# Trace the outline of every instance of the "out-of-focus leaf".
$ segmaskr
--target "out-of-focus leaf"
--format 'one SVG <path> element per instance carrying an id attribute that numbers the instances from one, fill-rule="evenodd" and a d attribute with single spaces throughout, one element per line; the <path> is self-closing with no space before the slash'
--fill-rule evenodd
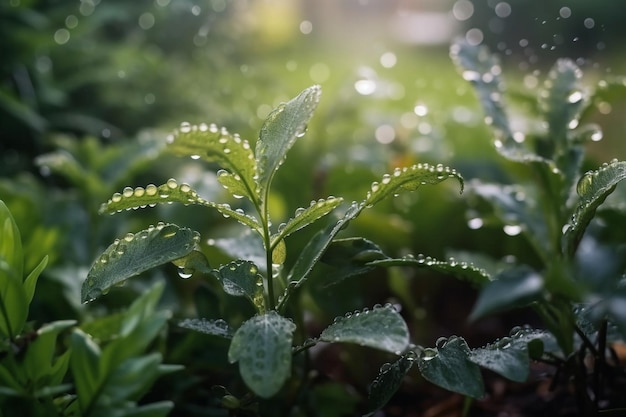
<path id="1" fill-rule="evenodd" d="M 278 392 L 291 373 L 291 362 L 293 333 L 296 327 L 293 322 L 272 310 L 267 313 L 255 316 L 247 321 L 238 329 L 233 337 L 228 354 L 229 363 L 239 362 L 240 373 L 247 386 L 258 395 L 263 398 L 269 398 Z"/>
<path id="2" fill-rule="evenodd" d="M 396 361 L 390 364 L 385 364 L 381 367 L 378 375 L 374 381 L 368 387 L 368 411 L 364 416 L 371 416 L 388 402 L 400 386 L 404 377 L 416 362 L 417 355 L 414 351 L 410 351 L 403 355 Z"/>
<path id="3" fill-rule="evenodd" d="M 221 283 L 223 288 L 226 293 L 234 296 L 245 296 L 253 303 L 259 312 L 264 312 L 265 308 L 263 278 L 259 273 L 257 266 L 253 262 L 238 260 L 225 265 L 214 271 L 214 274 Z"/>
<path id="4" fill-rule="evenodd" d="M 332 242 L 322 257 L 321 262 L 332 266 L 336 269 L 329 276 L 325 283 L 329 285 L 335 284 L 346 278 L 353 276 L 360 275 L 374 269 L 369 263 L 370 261 L 385 258 L 386 256 L 376 244 L 364 238 L 347 238 L 345 239 L 337 239 Z"/>
<path id="5" fill-rule="evenodd" d="M 186 319 L 178 323 L 180 327 L 196 331 L 197 332 L 210 335 L 217 336 L 229 339 L 233 337 L 234 331 L 224 320 L 220 319 L 213 320 L 203 319 Z"/>

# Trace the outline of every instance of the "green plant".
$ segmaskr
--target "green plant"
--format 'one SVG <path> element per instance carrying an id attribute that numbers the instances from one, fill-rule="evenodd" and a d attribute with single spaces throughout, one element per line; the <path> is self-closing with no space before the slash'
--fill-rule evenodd
<path id="1" fill-rule="evenodd" d="M 143 415 L 158 416 L 167 414 L 173 405 L 167 401 L 140 405 L 136 403 L 161 374 L 177 370 L 177 366 L 165 366 L 159 353 L 141 354 L 160 332 L 170 314 L 166 311 L 154 312 L 164 286 L 158 285 L 137 299 L 127 311 L 91 321 L 78 328 L 75 320 L 63 320 L 46 323 L 35 330 L 35 325 L 27 320 L 39 276 L 47 265 L 47 256 L 23 279 L 24 256 L 19 230 L 4 202 L 0 201 L 0 416 L 6 411 L 25 413 L 30 416 L 136 416 Z M 71 334 L 68 342 L 64 334 L 71 328 Z M 96 344 L 91 335 L 99 340 Z"/>
<path id="2" fill-rule="evenodd" d="M 442 387 L 477 398 L 485 394 L 478 364 L 513 381 L 525 381 L 529 374 L 530 358 L 554 365 L 557 369 L 554 384 L 572 378 L 581 415 L 596 415 L 606 400 L 615 412 L 623 401 L 619 396 L 619 376 L 624 376 L 624 371 L 611 348 L 611 343 L 626 339 L 624 239 L 611 231 L 624 229 L 626 217 L 623 191 L 612 200 L 608 198 L 626 177 L 626 163 L 614 160 L 595 170 L 583 172 L 585 143 L 602 138 L 598 125 L 580 124 L 611 88 L 605 81 L 595 92 L 582 87 L 582 72 L 570 60 L 559 60 L 551 70 L 537 96 L 525 92 L 519 95 L 531 110 L 523 124 L 525 131 L 515 129 L 503 104 L 505 91 L 501 77 L 502 69 L 496 57 L 483 47 L 473 47 L 461 42 L 451 46 L 452 55 L 466 80 L 473 84 L 486 115 L 484 120 L 493 129 L 495 149 L 511 164 L 507 166 L 508 183 L 502 184 L 471 180 L 468 185 L 472 207 L 469 224 L 474 229 L 496 225 L 510 236 L 522 235 L 534 250 L 532 254 L 521 253 L 514 261 L 502 262 L 489 258 L 487 252 L 478 254 L 460 253 L 461 257 L 439 260 L 421 255 L 396 259 L 385 257 L 353 266 L 357 268 L 380 266 L 408 266 L 429 268 L 465 279 L 480 288 L 479 296 L 469 317 L 473 320 L 512 309 L 530 307 L 540 319 L 546 330 L 516 327 L 505 337 L 482 348 L 470 349 L 461 337 L 441 338 L 435 348 L 420 349 L 421 357 L 429 362 L 418 361 L 423 376 Z M 394 378 L 398 379 L 409 368 L 400 361 L 395 364 Z M 428 375 L 433 368 L 439 372 L 436 376 Z"/>
<path id="3" fill-rule="evenodd" d="M 320 86 L 313 86 L 290 101 L 279 105 L 263 123 L 254 152 L 249 142 L 214 125 L 193 126 L 185 122 L 168 140 L 167 149 L 176 154 L 215 163 L 221 167 L 216 179 L 241 203 L 237 208 L 204 200 L 188 184 L 178 184 L 174 178 L 159 186 L 127 187 L 120 193 L 116 193 L 100 208 L 103 213 L 113 213 L 134 208 L 174 202 L 208 207 L 236 220 L 251 231 L 240 244 L 252 248 L 249 252 L 262 254 L 257 264 L 248 259 L 238 259 L 213 268 L 200 248 L 198 232 L 173 224 L 161 223 L 117 240 L 106 249 L 94 263 L 82 288 L 82 301 L 94 300 L 130 277 L 161 264 L 172 262 L 177 265 L 182 279 L 197 273 L 220 283 L 226 294 L 247 298 L 254 311 L 241 319 L 231 317 L 187 319 L 180 326 L 229 340 L 228 362 L 238 363 L 242 379 L 255 396 L 267 399 L 278 394 L 288 381 L 292 382 L 286 392 L 305 388 L 305 382 L 292 379 L 292 357 L 304 354 L 318 343 L 354 343 L 402 356 L 401 363 L 407 366 L 416 358 L 410 349 L 408 328 L 400 315 L 391 305 L 379 305 L 339 317 L 315 338 L 309 338 L 303 323 L 303 312 L 296 301 L 299 290 L 310 277 L 330 246 L 342 246 L 348 256 L 354 256 L 355 262 L 378 258 L 381 253 L 366 246 L 370 243 L 359 239 L 337 240 L 339 233 L 364 210 L 403 191 L 413 191 L 426 184 L 436 184 L 448 178 L 456 178 L 463 186 L 463 180 L 457 172 L 441 165 L 420 164 L 395 170 L 372 185 L 364 200 L 344 206 L 341 198 L 332 196 L 312 202 L 308 207 L 297 209 L 292 218 L 276 227 L 272 226 L 270 209 L 272 180 L 295 141 L 305 134 L 307 124 L 317 106 L 321 92 Z M 288 273 L 284 272 L 289 236 L 312 223 L 320 228 L 299 255 Z M 383 406 L 397 386 L 379 382 L 372 384 L 370 410 Z M 249 409 L 251 401 L 249 396 L 239 399 L 228 393 L 223 396 L 223 404 L 230 409 Z M 340 212 L 320 227 L 321 220 L 334 212 Z M 320 284 L 327 284 L 335 278 L 328 277 Z M 337 281 L 346 277 L 337 273 Z M 387 372 L 386 367 L 382 371 L 383 379 Z M 301 343 L 294 347 L 295 339 Z"/>

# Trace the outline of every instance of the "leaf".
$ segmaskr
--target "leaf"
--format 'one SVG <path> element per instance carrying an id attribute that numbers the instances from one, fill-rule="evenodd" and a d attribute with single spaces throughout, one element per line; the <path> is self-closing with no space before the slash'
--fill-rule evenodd
<path id="1" fill-rule="evenodd" d="M 6 266 L 13 271 L 15 276 L 21 280 L 23 275 L 23 260 L 22 243 L 19 229 L 10 211 L 3 201 L 0 199 L 0 235 L 3 239 L 0 239 L 0 262 L 6 263 Z"/>
<path id="2" fill-rule="evenodd" d="M 523 382 L 527 380 L 529 373 L 530 362 L 529 353 L 529 344 L 534 341 L 541 341 L 543 345 L 547 339 L 553 338 L 548 331 L 541 330 L 516 328 L 511 329 L 510 335 L 484 347 L 472 350 L 470 355 L 469 360 L 478 365 L 495 372 L 504 377 L 516 382 Z"/>
<path id="3" fill-rule="evenodd" d="M 243 181 L 239 175 L 231 173 L 225 170 L 219 170 L 217 173 L 217 180 L 222 186 L 225 189 L 235 198 L 242 198 L 247 195 L 250 200 L 249 191 L 246 184 Z"/>
<path id="4" fill-rule="evenodd" d="M 212 320 L 201 318 L 203 319 L 185 319 L 177 324 L 181 327 L 205 334 L 231 339 L 234 333 L 234 329 L 229 326 L 227 322 L 221 319 Z"/>
<path id="5" fill-rule="evenodd" d="M 386 174 L 382 177 L 381 181 L 372 183 L 371 188 L 362 204 L 366 207 L 370 207 L 389 196 L 397 194 L 403 191 L 414 191 L 422 185 L 431 184 L 436 184 L 448 178 L 457 178 L 461 187 L 461 192 L 463 192 L 464 182 L 462 177 L 455 170 L 440 164 L 436 166 L 421 163 L 408 167 L 396 168 L 392 174 Z"/>
<path id="6" fill-rule="evenodd" d="M 238 259 L 244 259 L 252 262 L 260 268 L 258 269 L 265 272 L 266 254 L 263 242 L 260 235 L 255 233 L 251 233 L 249 230 L 245 230 L 241 235 L 231 238 L 226 238 L 210 239 L 209 244 L 219 249 L 231 258 Z"/>
<path id="7" fill-rule="evenodd" d="M 49 323 L 41 327 L 37 332 L 37 337 L 29 344 L 23 359 L 23 363 L 24 369 L 30 381 L 35 384 L 35 388 L 42 388 L 46 385 L 55 385 L 61 383 L 65 375 L 68 364 L 69 355 L 64 355 L 55 358 L 57 338 L 60 333 L 76 324 L 76 320 L 63 320 Z M 63 362 L 60 364 L 56 363 L 59 361 Z M 58 371 L 57 375 L 53 374 Z"/>
<path id="8" fill-rule="evenodd" d="M 187 228 L 181 228 L 174 224 L 160 223 L 156 226 L 152 226 L 135 234 L 129 233 L 122 239 L 116 239 L 95 262 L 91 268 L 81 290 L 81 301 L 86 302 L 91 301 L 106 292 L 114 285 L 119 284 L 129 278 L 157 266 L 185 256 L 192 251 L 199 240 L 199 234 Z"/>
<path id="9" fill-rule="evenodd" d="M 100 348 L 93 341 L 90 336 L 86 334 L 76 327 L 72 333 L 70 343 L 72 354 L 70 360 L 75 387 L 81 411 L 87 410 L 89 406 L 98 394 L 100 382 L 99 365 L 101 354 Z"/>
<path id="10" fill-rule="evenodd" d="M 39 156 L 35 159 L 35 163 L 41 167 L 45 167 L 52 172 L 61 175 L 78 188 L 82 190 L 96 190 L 102 187 L 102 183 L 96 174 L 91 170 L 85 169 L 74 156 L 65 150 L 59 150 Z"/>
<path id="11" fill-rule="evenodd" d="M 48 256 L 46 255 L 29 275 L 25 278 L 23 285 L 26 297 L 27 303 L 30 304 L 34 295 L 35 290 L 38 279 L 41 273 L 47 265 L 48 261 Z"/>
<path id="12" fill-rule="evenodd" d="M 409 345 L 409 336 L 406 324 L 399 313 L 390 305 L 376 306 L 371 310 L 366 309 L 360 312 L 349 313 L 342 317 L 338 317 L 335 322 L 322 331 L 319 340 L 332 343 L 352 343 L 398 354 L 404 350 Z"/>
<path id="13" fill-rule="evenodd" d="M 255 230 L 259 233 L 262 233 L 262 229 L 256 218 L 246 214 L 240 209 L 232 209 L 229 204 L 219 204 L 208 201 L 200 197 L 196 191 L 192 189 L 189 185 L 184 183 L 179 185 L 175 179 L 171 178 L 166 183 L 157 187 L 153 184 L 144 187 L 137 187 L 134 189 L 130 187 L 126 187 L 121 193 L 116 193 L 104 204 L 100 208 L 100 214 L 106 213 L 111 214 L 125 210 L 152 207 L 160 203 L 171 203 L 175 202 L 187 205 L 194 204 L 213 208 L 217 210 L 225 217 L 232 217 L 241 223 Z"/>
<path id="14" fill-rule="evenodd" d="M 568 224 L 565 227 L 565 232 L 563 238 L 563 244 L 565 253 L 573 255 L 587 227 L 593 218 L 597 209 L 614 190 L 617 184 L 626 178 L 626 162 L 614 160 L 609 163 L 603 164 L 600 168 L 595 171 L 589 171 L 580 178 L 577 185 L 577 193 L 581 197 Z"/>
<path id="15" fill-rule="evenodd" d="M 336 269 L 330 274 L 324 282 L 328 285 L 336 284 L 347 278 L 363 274 L 374 269 L 374 266 L 369 265 L 369 261 L 387 257 L 375 243 L 363 238 L 348 238 L 344 239 L 337 239 L 332 242 L 321 258 L 321 262 L 330 265 Z"/>
<path id="16" fill-rule="evenodd" d="M 237 187 L 236 192 L 253 202 L 258 203 L 255 183 L 254 179 L 257 174 L 257 162 L 254 157 L 250 144 L 247 140 L 243 140 L 236 134 L 231 134 L 224 128 L 219 128 L 213 124 L 209 125 L 203 124 L 198 126 L 183 123 L 178 130 L 168 137 L 168 149 L 175 154 L 186 156 L 210 162 L 215 162 L 223 168 L 239 178 L 241 186 Z"/>
<path id="17" fill-rule="evenodd" d="M 264 289 L 263 284 L 263 278 L 258 272 L 258 268 L 253 262 L 238 260 L 225 265 L 214 271 L 214 274 L 220 282 L 225 292 L 230 295 L 237 296 L 245 296 L 253 303 L 259 312 L 265 311 Z"/>
<path id="18" fill-rule="evenodd" d="M 493 280 L 482 288 L 477 301 L 470 316 L 470 320 L 474 320 L 496 312 L 522 307 L 540 299 L 543 293 L 544 287 L 544 281 L 542 276 L 528 266 L 517 266 L 501 272 L 495 276 Z"/>
<path id="19" fill-rule="evenodd" d="M 344 199 L 331 196 L 326 199 L 321 199 L 317 201 L 311 201 L 310 207 L 297 209 L 293 218 L 289 219 L 287 223 L 279 226 L 279 232 L 272 240 L 277 243 L 294 232 L 308 226 L 329 213 L 342 203 Z"/>
<path id="20" fill-rule="evenodd" d="M 385 364 L 381 367 L 378 375 L 374 381 L 368 386 L 368 412 L 363 416 L 372 416 L 388 402 L 399 388 L 404 377 L 416 362 L 417 354 L 413 351 L 409 351 L 396 361 L 390 364 Z"/>
<path id="21" fill-rule="evenodd" d="M 436 385 L 448 390 L 475 398 L 481 398 L 484 394 L 484 386 L 479 367 L 475 364 L 469 361 L 470 350 L 463 338 L 453 336 L 443 342 L 443 338 L 439 340 L 438 347 L 433 349 L 429 348 L 425 349 L 418 358 L 418 367 L 423 377 Z"/>
<path id="22" fill-rule="evenodd" d="M 452 257 L 447 261 L 442 261 L 421 254 L 416 257 L 411 256 L 407 256 L 403 258 L 394 259 L 390 258 L 371 261 L 366 265 L 375 266 L 380 266 L 384 267 L 399 266 L 405 267 L 410 266 L 424 267 L 439 272 L 453 275 L 459 278 L 478 286 L 482 286 L 491 281 L 491 277 L 484 269 L 474 266 L 473 264 L 462 261 L 458 262 Z"/>
<path id="23" fill-rule="evenodd" d="M 256 144 L 256 158 L 258 170 L 258 194 L 263 197 L 267 194 L 273 177 L 278 168 L 283 162 L 287 153 L 298 138 L 304 135 L 307 125 L 317 106 L 321 95 L 321 86 L 315 85 L 306 89 L 293 99 L 286 103 L 282 103 L 272 111 L 265 121 L 260 131 L 259 138 Z"/>
<path id="24" fill-rule="evenodd" d="M 244 381 L 251 390 L 262 398 L 269 398 L 278 392 L 291 373 L 291 354 L 293 334 L 296 327 L 293 322 L 272 310 L 262 315 L 258 315 L 248 320 L 238 329 L 233 337 L 228 354 L 229 363 L 239 362 L 239 370 Z"/>

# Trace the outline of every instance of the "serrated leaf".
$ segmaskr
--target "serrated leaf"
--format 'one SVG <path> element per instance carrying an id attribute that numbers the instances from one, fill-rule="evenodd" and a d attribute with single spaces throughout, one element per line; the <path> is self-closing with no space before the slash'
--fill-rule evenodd
<path id="1" fill-rule="evenodd" d="M 450 274 L 467 281 L 477 286 L 481 287 L 491 281 L 491 276 L 484 269 L 477 267 L 470 263 L 457 261 L 452 258 L 447 261 L 438 260 L 429 256 L 420 255 L 416 257 L 410 256 L 394 259 L 390 258 L 371 261 L 366 265 L 386 267 L 397 266 L 408 266 L 423 267 L 444 273 Z"/>
<path id="2" fill-rule="evenodd" d="M 378 306 L 370 310 L 364 310 L 360 312 L 350 313 L 343 317 L 336 318 L 335 322 L 322 331 L 319 340 L 332 343 L 352 343 L 394 353 L 402 352 L 409 344 L 408 328 L 401 316 L 390 304 L 386 306 Z"/>
<path id="3" fill-rule="evenodd" d="M 286 103 L 282 103 L 272 111 L 265 121 L 260 131 L 259 138 L 256 144 L 256 158 L 258 170 L 258 183 L 259 195 L 264 196 L 269 189 L 270 184 L 275 173 L 284 160 L 288 151 L 299 137 L 303 135 L 310 119 L 318 104 L 321 94 L 321 87 L 316 85 L 306 89 L 293 99 Z"/>
<path id="4" fill-rule="evenodd" d="M 369 262 L 377 259 L 386 258 L 386 256 L 378 246 L 369 240 L 362 238 L 348 238 L 344 239 L 336 239 L 331 243 L 326 251 L 321 258 L 321 262 L 334 267 L 336 269 L 323 282 L 328 285 L 336 284 L 347 278 L 363 274 L 374 269 L 374 266 L 369 265 Z"/>
<path id="5" fill-rule="evenodd" d="M 240 373 L 247 386 L 258 395 L 263 398 L 269 398 L 278 392 L 291 373 L 291 363 L 293 331 L 297 328 L 293 322 L 272 310 L 265 314 L 256 316 L 243 323 L 233 337 L 228 354 L 229 363 L 239 362 Z"/>
<path id="6" fill-rule="evenodd" d="M 522 307 L 540 299 L 543 293 L 544 287 L 544 281 L 542 276 L 529 267 L 523 265 L 505 270 L 497 274 L 492 281 L 484 286 L 480 292 L 479 296 L 470 315 L 470 320 L 474 320 L 496 312 Z"/>
<path id="7" fill-rule="evenodd" d="M 178 155 L 190 156 L 194 158 L 216 163 L 231 173 L 238 176 L 244 187 L 236 191 L 254 202 L 258 202 L 254 178 L 257 174 L 257 162 L 254 157 L 250 144 L 247 140 L 243 140 L 236 134 L 231 134 L 224 128 L 218 128 L 214 125 L 202 124 L 198 126 L 184 123 L 168 139 L 168 149 Z"/>
<path id="8" fill-rule="evenodd" d="M 572 255 L 575 251 L 587 227 L 593 218 L 597 209 L 614 190 L 617 184 L 626 178 L 626 162 L 614 160 L 607 164 L 603 164 L 600 168 L 595 171 L 589 171 L 579 179 L 577 186 L 577 193 L 581 197 L 574 211 L 563 237 L 564 249 L 567 254 Z"/>
<path id="9" fill-rule="evenodd" d="M 203 319 L 186 319 L 178 323 L 180 327 L 196 331 L 204 334 L 222 337 L 224 338 L 231 339 L 235 331 L 229 326 L 227 322 L 221 319 L 212 320 L 201 318 Z"/>
<path id="10" fill-rule="evenodd" d="M 385 174 L 382 178 L 380 182 L 374 182 L 371 186 L 371 188 L 362 204 L 366 207 L 370 207 L 387 197 L 397 194 L 403 191 L 414 191 L 422 185 L 431 184 L 436 184 L 450 178 L 455 178 L 459 181 L 462 193 L 464 185 L 463 178 L 455 170 L 440 164 L 436 166 L 421 163 L 408 167 L 400 168 L 396 168 L 392 174 Z"/>
<path id="11" fill-rule="evenodd" d="M 469 360 L 504 377 L 517 382 L 523 382 L 527 380 L 530 368 L 529 344 L 534 341 L 540 341 L 545 344 L 547 338 L 554 338 L 547 331 L 541 330 L 514 328 L 511 332 L 510 336 L 503 338 L 482 348 L 472 349 Z"/>
<path id="12" fill-rule="evenodd" d="M 279 233 L 272 239 L 274 242 L 278 242 L 294 232 L 303 228 L 313 223 L 324 216 L 328 214 L 343 202 L 342 198 L 331 197 L 325 199 L 321 199 L 317 201 L 312 201 L 309 207 L 297 209 L 293 218 L 290 219 L 286 224 L 279 228 Z"/>
<path id="13" fill-rule="evenodd" d="M 371 416 L 388 402 L 401 385 L 402 381 L 405 376 L 415 363 L 417 355 L 414 351 L 409 351 L 394 362 L 390 364 L 386 364 L 382 366 L 377 377 L 368 387 L 368 404 L 367 409 L 369 410 L 363 417 Z"/>
<path id="14" fill-rule="evenodd" d="M 120 283 L 133 276 L 157 266 L 185 256 L 192 251 L 199 240 L 199 234 L 187 228 L 181 228 L 177 225 L 160 223 L 156 226 L 152 226 L 135 234 L 129 233 L 123 239 L 118 239 L 106 249 L 95 262 L 91 268 L 86 279 L 83 283 L 81 290 L 81 298 L 83 302 L 88 302 L 98 297 L 115 285 Z"/>
<path id="15" fill-rule="evenodd" d="M 214 274 L 220 282 L 225 292 L 230 295 L 237 296 L 245 296 L 253 303 L 259 312 L 265 312 L 265 307 L 263 278 L 258 272 L 257 266 L 253 263 L 249 261 L 236 260 L 225 265 L 214 271 Z"/>
<path id="16" fill-rule="evenodd" d="M 475 364 L 469 361 L 470 351 L 465 340 L 459 337 L 451 336 L 446 342 L 441 344 L 438 348 L 432 349 L 425 349 L 418 359 L 418 367 L 423 377 L 436 385 L 448 390 L 475 398 L 481 398 L 484 394 L 484 386 L 479 367 Z"/>

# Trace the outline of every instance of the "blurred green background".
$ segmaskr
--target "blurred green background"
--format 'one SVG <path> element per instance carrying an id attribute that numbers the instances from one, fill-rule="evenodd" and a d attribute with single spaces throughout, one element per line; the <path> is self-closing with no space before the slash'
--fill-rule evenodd
<path id="1" fill-rule="evenodd" d="M 383 173 L 418 162 L 442 163 L 456 168 L 467 179 L 507 181 L 472 88 L 453 65 L 447 50 L 457 36 L 471 43 L 487 45 L 501 56 L 503 72 L 511 96 L 534 92 L 558 57 L 570 57 L 582 68 L 588 88 L 626 75 L 624 9 L 619 0 L 590 1 L 348 0 L 3 0 L 0 4 L 0 198 L 6 202 L 18 222 L 32 263 L 49 253 L 51 261 L 38 290 L 33 318 L 41 321 L 102 313 L 127 304 L 149 279 L 168 279 L 167 302 L 178 316 L 193 315 L 203 307 L 190 301 L 201 293 L 197 286 L 178 280 L 174 268 L 161 270 L 97 302 L 88 314 L 79 303 L 79 288 L 91 263 L 114 238 L 165 219 L 200 231 L 214 259 L 227 259 L 227 255 L 209 247 L 206 240 L 237 235 L 239 228 L 220 216 L 190 207 L 165 207 L 104 217 L 97 214 L 98 206 L 122 187 L 163 183 L 169 176 L 191 184 L 207 198 L 222 201 L 228 198 L 215 181 L 213 168 L 161 154 L 164 137 L 182 122 L 218 124 L 253 142 L 271 109 L 312 84 L 321 84 L 324 96 L 305 136 L 296 145 L 276 178 L 272 207 L 275 225 L 312 199 L 333 195 L 359 200 Z M 349 230 L 379 243 L 389 254 L 422 253 L 441 257 L 454 251 L 477 250 L 499 258 L 529 252 L 522 238 L 503 234 L 501 226 L 472 229 L 467 223 L 474 215 L 452 182 L 397 198 L 364 215 Z M 311 297 L 326 304 L 310 307 L 325 320 L 354 309 L 389 300 L 403 305 L 416 342 L 431 343 L 439 336 L 463 332 L 472 297 L 466 286 L 442 276 L 422 281 L 400 274 L 382 282 L 377 276 L 365 277 L 361 295 L 353 292 L 353 281 Z M 622 96 L 607 97 L 588 118 L 604 128 L 604 140 L 589 145 L 590 167 L 614 158 L 626 159 L 624 140 L 626 102 Z M 184 362 L 193 342 L 171 349 L 170 362 Z M 291 263 L 313 231 L 289 241 Z"/>

